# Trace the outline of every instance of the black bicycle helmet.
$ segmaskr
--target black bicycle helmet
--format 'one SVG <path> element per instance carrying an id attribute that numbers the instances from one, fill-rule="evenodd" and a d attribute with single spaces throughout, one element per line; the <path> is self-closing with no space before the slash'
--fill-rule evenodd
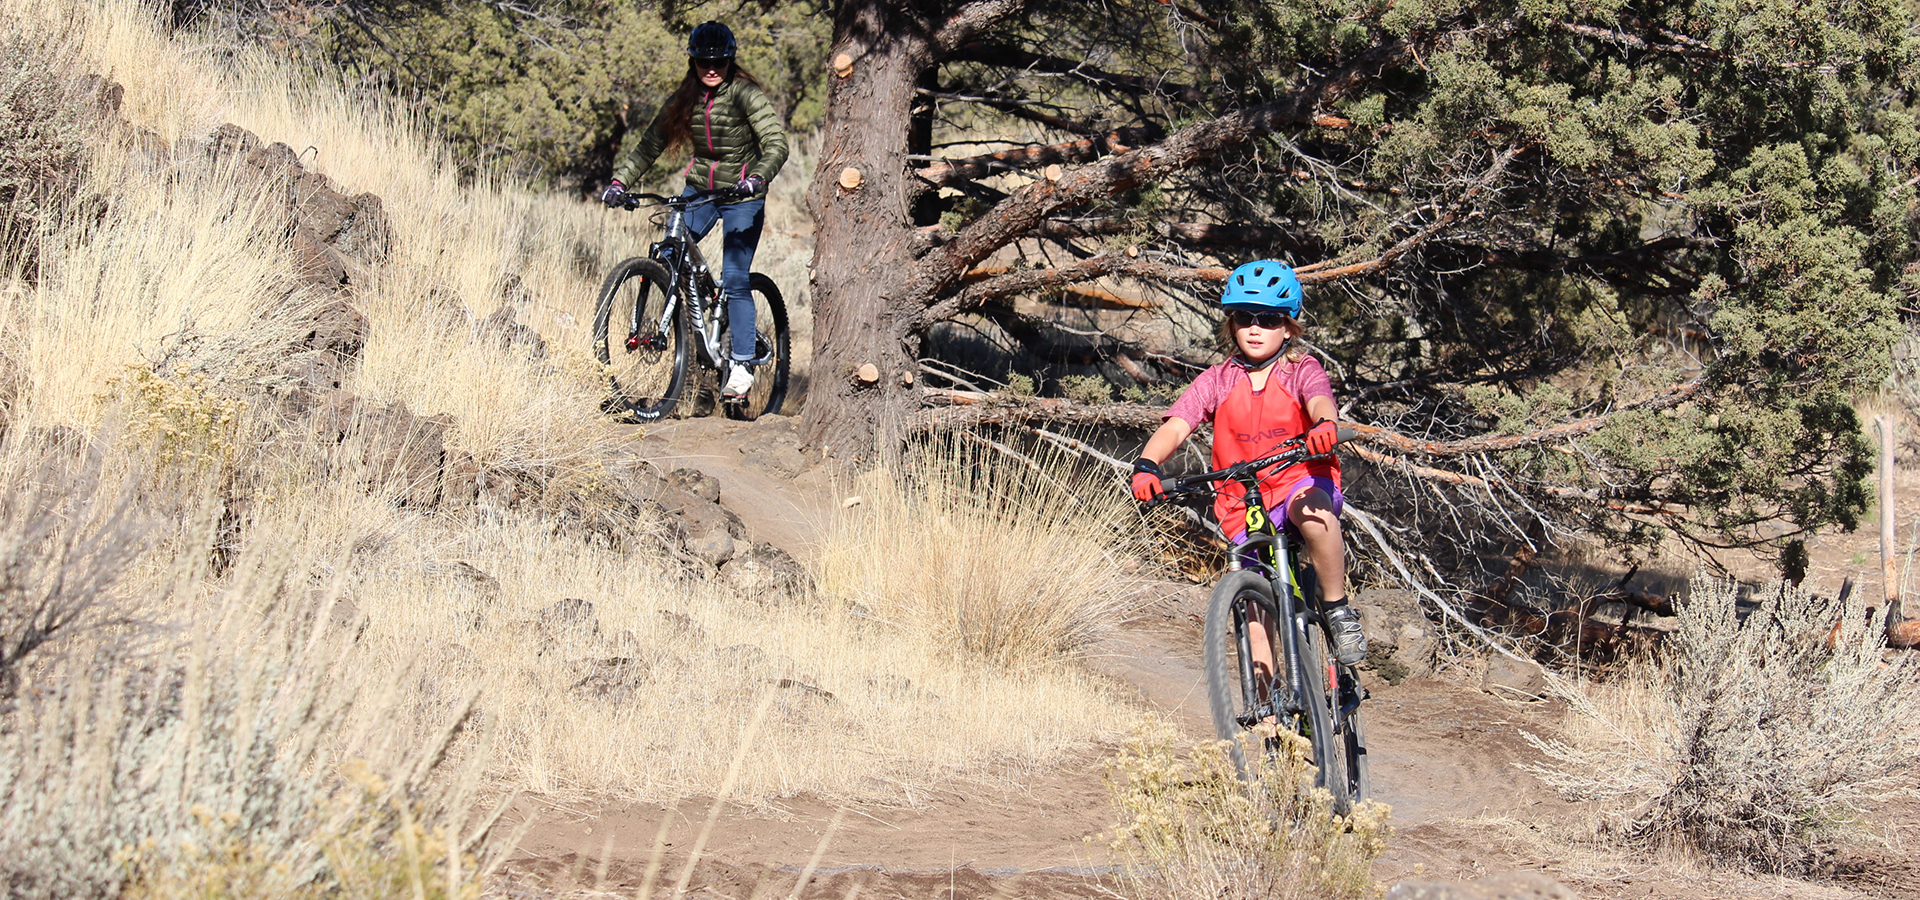
<path id="1" fill-rule="evenodd" d="M 716 21 L 709 21 L 696 27 L 691 33 L 688 44 L 687 51 L 690 56 L 701 59 L 732 59 L 736 54 L 736 42 L 730 29 L 725 25 Z"/>

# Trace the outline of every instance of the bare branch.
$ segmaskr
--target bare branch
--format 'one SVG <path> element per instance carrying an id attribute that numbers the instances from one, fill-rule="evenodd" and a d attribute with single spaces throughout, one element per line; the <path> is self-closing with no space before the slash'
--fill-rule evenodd
<path id="1" fill-rule="evenodd" d="M 1170 82 L 1162 78 L 1150 78 L 1112 73 L 1091 65 L 1087 61 L 1048 56 L 998 44 L 975 42 L 959 48 L 950 60 L 976 62 L 993 66 L 1017 68 L 1033 72 L 1071 76 L 1097 89 L 1136 95 L 1153 95 L 1169 97 L 1184 103 L 1195 104 L 1206 100 L 1204 92 L 1193 86 Z"/>
<path id="2" fill-rule="evenodd" d="M 1158 129 L 1146 127 L 1117 129 L 1105 135 L 1051 145 L 1033 145 L 959 160 L 941 160 L 926 168 L 914 171 L 914 175 L 936 186 L 949 186 L 956 182 L 984 177 L 1007 171 L 1051 164 L 1084 163 L 1112 154 L 1127 152 L 1142 142 L 1156 139 L 1160 134 Z"/>
<path id="3" fill-rule="evenodd" d="M 946 56 L 1011 15 L 1021 12 L 1028 6 L 1028 0 L 976 0 L 963 7 L 942 25 L 931 40 L 931 48 L 937 56 Z"/>
<path id="4" fill-rule="evenodd" d="M 960 427 L 970 424 L 1025 424 L 1038 422 L 1152 429 L 1159 426 L 1162 417 L 1159 409 L 1128 403 L 1086 404 L 1060 398 L 1025 398 L 928 388 L 921 391 L 922 400 L 932 408 L 923 410 L 918 430 Z M 1372 425 L 1346 423 L 1357 434 L 1354 440 L 1383 447 L 1403 454 L 1445 458 L 1481 453 L 1498 453 L 1565 442 L 1596 432 L 1621 413 L 1634 410 L 1657 410 L 1671 407 L 1694 397 L 1704 386 L 1697 380 L 1670 388 L 1642 402 L 1521 435 L 1486 436 L 1452 441 L 1424 441 Z M 1454 483 L 1466 483 L 1469 475 Z"/>
<path id="5" fill-rule="evenodd" d="M 1313 125 L 1318 117 L 1315 110 L 1341 94 L 1363 74 L 1408 54 L 1406 44 L 1396 41 L 1371 50 L 1288 97 L 1189 126 L 1157 144 L 1133 150 L 1063 174 L 1058 181 L 1042 180 L 1032 183 L 959 232 L 954 240 L 930 254 L 909 296 L 937 297 L 964 272 L 1002 247 L 1024 235 L 1057 210 L 1098 201 L 1210 159 L 1225 149 L 1286 125 Z"/>
<path id="6" fill-rule="evenodd" d="M 1319 283 L 1368 274 L 1384 268 L 1455 223 L 1478 198 L 1489 190 L 1526 146 L 1509 147 L 1497 157 L 1495 162 L 1449 204 L 1445 212 L 1425 227 L 1404 239 L 1372 259 L 1344 265 L 1333 265 L 1331 260 L 1295 268 L 1302 283 Z"/>

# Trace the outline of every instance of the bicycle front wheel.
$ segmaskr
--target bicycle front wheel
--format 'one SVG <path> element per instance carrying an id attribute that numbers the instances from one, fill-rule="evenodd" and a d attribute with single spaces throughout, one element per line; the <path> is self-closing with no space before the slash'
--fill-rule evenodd
<path id="1" fill-rule="evenodd" d="M 1258 573 L 1246 570 L 1229 572 L 1213 589 L 1204 628 L 1204 663 L 1208 696 L 1217 737 L 1230 743 L 1229 754 L 1242 777 L 1251 777 L 1253 772 L 1246 757 L 1246 733 L 1264 722 L 1270 723 L 1283 713 L 1276 701 L 1282 693 L 1272 662 L 1281 655 L 1274 626 L 1278 619 L 1270 583 Z"/>
<path id="2" fill-rule="evenodd" d="M 594 317 L 592 338 L 594 354 L 609 379 L 610 393 L 604 408 L 610 412 L 626 411 L 639 420 L 659 419 L 671 413 L 685 386 L 688 366 L 687 305 L 669 296 L 667 271 L 654 259 L 636 257 L 620 263 L 607 278 L 600 291 Z"/>
<path id="3" fill-rule="evenodd" d="M 755 377 L 753 386 L 743 401 L 724 403 L 728 416 L 752 421 L 762 415 L 777 414 L 784 403 L 790 375 L 791 336 L 787 310 L 777 285 L 765 274 L 753 273 L 750 280 L 755 312 Z M 732 347 L 730 333 L 723 333 L 720 346 L 726 349 Z M 723 367 L 722 384 L 730 367 L 741 363 L 729 362 Z M 733 326 L 729 319 L 728 330 Z"/>

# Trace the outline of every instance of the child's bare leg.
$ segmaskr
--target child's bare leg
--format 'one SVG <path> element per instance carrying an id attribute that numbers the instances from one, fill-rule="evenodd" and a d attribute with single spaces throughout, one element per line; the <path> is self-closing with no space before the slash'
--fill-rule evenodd
<path id="1" fill-rule="evenodd" d="M 1346 596 L 1344 548 L 1341 524 L 1332 507 L 1332 499 L 1320 487 L 1309 487 L 1294 496 L 1287 507 L 1288 521 L 1293 523 L 1304 539 L 1326 603 L 1344 602 Z"/>
<path id="2" fill-rule="evenodd" d="M 1331 497 L 1319 487 L 1309 487 L 1294 496 L 1288 505 L 1288 516 L 1304 540 L 1320 584 L 1328 632 L 1333 641 L 1336 655 L 1343 664 L 1354 665 L 1366 657 L 1366 642 L 1363 629 L 1354 610 L 1347 602 L 1345 578 L 1344 546 L 1340 522 L 1333 509 Z"/>

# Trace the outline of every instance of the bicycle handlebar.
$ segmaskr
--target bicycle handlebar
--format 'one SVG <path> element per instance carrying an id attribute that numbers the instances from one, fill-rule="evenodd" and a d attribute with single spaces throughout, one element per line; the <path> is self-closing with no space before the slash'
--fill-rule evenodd
<path id="1" fill-rule="evenodd" d="M 684 206 L 710 198 L 730 197 L 743 198 L 753 196 L 749 193 L 742 192 L 732 187 L 727 187 L 685 194 L 670 196 L 647 192 L 628 192 L 623 194 L 621 200 L 621 208 L 628 210 L 637 209 L 643 201 L 653 201 L 662 205 L 673 206 Z"/>
<path id="2" fill-rule="evenodd" d="M 1194 494 L 1207 493 L 1200 486 L 1217 482 L 1257 476 L 1258 471 L 1277 465 L 1287 469 L 1314 457 L 1306 451 L 1304 437 L 1297 437 L 1281 443 L 1279 451 L 1263 458 L 1239 463 L 1218 470 L 1171 479 L 1165 482 L 1163 493 L 1142 506 L 1149 510 L 1169 500 L 1176 494 Z M 1336 444 L 1344 443 L 1359 435 L 1354 429 L 1342 426 L 1337 429 Z"/>

